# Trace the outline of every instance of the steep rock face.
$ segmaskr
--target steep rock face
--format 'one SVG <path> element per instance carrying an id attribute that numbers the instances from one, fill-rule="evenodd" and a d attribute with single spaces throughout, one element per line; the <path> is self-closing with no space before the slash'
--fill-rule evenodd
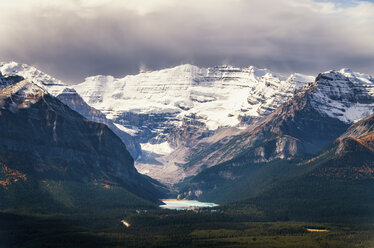
<path id="1" fill-rule="evenodd" d="M 161 195 L 148 180 L 138 173 L 133 165 L 133 159 L 120 139 L 105 125 L 89 121 L 38 86 L 26 80 L 24 80 L 0 90 L 0 160 L 6 167 L 34 180 L 52 179 L 59 180 L 67 180 L 81 182 L 94 182 L 111 186 L 117 186 L 122 187 L 136 195 L 152 201 L 156 202 Z M 17 179 L 12 181 L 17 184 Z"/>
<path id="2" fill-rule="evenodd" d="M 80 96 L 75 90 L 66 88 L 66 89 L 56 97 L 65 104 L 89 120 L 107 125 L 123 142 L 126 146 L 127 149 L 135 160 L 137 158 L 141 155 L 141 148 L 139 143 L 134 139 L 136 138 L 125 132 L 128 130 L 121 130 L 122 126 L 118 124 L 118 127 L 111 121 L 107 119 L 105 115 L 101 112 L 88 105 Z"/>
<path id="3" fill-rule="evenodd" d="M 132 156 L 136 159 L 141 153 L 139 142 L 134 141 L 136 140 L 124 130 L 122 126 L 117 127 L 109 120 L 101 112 L 86 104 L 86 102 L 79 96 L 75 90 L 61 81 L 50 76 L 42 72 L 31 66 L 14 62 L 10 62 L 8 63 L 0 63 L 0 73 L 7 78 L 24 78 L 33 82 L 52 95 L 59 98 L 64 103 L 68 105 L 72 109 L 79 113 L 89 120 L 102 123 L 108 125 L 121 139 L 125 144 Z M 14 82 L 9 80 L 2 83 L 0 82 L 4 87 L 12 84 Z M 22 79 L 18 79 L 19 82 Z"/>

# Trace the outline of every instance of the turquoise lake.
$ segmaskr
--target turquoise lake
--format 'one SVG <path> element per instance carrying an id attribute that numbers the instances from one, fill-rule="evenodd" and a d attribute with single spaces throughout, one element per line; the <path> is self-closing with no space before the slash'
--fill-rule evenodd
<path id="1" fill-rule="evenodd" d="M 190 206 L 191 207 L 213 207 L 218 206 L 218 204 L 207 202 L 201 202 L 194 200 L 186 200 L 168 199 L 163 199 L 165 200 L 161 200 L 167 205 L 160 205 L 161 208 L 167 209 L 184 210 L 188 210 Z"/>

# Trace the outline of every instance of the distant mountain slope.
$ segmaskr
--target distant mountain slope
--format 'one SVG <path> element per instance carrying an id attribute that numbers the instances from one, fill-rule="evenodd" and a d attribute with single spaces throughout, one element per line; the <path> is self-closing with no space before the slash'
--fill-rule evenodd
<path id="1" fill-rule="evenodd" d="M 1 209 L 12 208 L 42 208 L 46 205 L 75 207 L 84 206 L 88 208 L 93 207 L 95 200 L 104 200 L 95 204 L 116 207 L 140 204 L 151 204 L 145 200 L 157 203 L 162 194 L 149 181 L 137 172 L 133 165 L 133 159 L 120 139 L 105 125 L 89 121 L 38 86 L 24 79 L 0 90 L 0 170 L 1 174 L 0 183 L 0 205 Z"/>
<path id="2" fill-rule="evenodd" d="M 183 191 L 182 196 L 193 197 L 200 197 L 212 190 L 218 192 L 220 188 L 236 179 L 234 165 L 239 166 L 268 163 L 272 161 L 282 160 L 303 159 L 319 152 L 323 147 L 337 138 L 356 120 L 374 112 L 374 81 L 372 77 L 354 73 L 347 74 L 347 69 L 339 71 L 330 71 L 319 75 L 315 82 L 296 94 L 292 99 L 285 103 L 272 113 L 257 123 L 233 137 L 229 137 L 210 145 L 190 156 L 190 163 L 186 169 L 195 168 L 204 168 L 221 165 L 217 168 L 208 170 L 189 180 Z M 353 115 L 352 109 L 356 111 Z"/>
<path id="3" fill-rule="evenodd" d="M 265 191 L 258 195 L 247 200 L 247 202 L 255 202 L 259 206 L 270 211 L 275 211 L 281 215 L 298 217 L 300 218 L 308 216 L 311 218 L 327 218 L 341 217 L 347 219 L 350 217 L 374 217 L 374 133 L 372 129 L 372 124 L 374 120 L 374 115 L 371 116 L 351 126 L 349 130 L 338 139 L 330 148 L 325 150 L 322 154 L 306 162 L 297 165 L 303 173 L 289 180 L 286 180 Z M 363 131 L 363 126 L 369 127 L 363 135 L 356 136 L 349 136 L 355 129 L 357 134 Z"/>
<path id="4" fill-rule="evenodd" d="M 195 197 L 201 200 L 225 202 L 238 202 L 230 203 L 230 208 L 239 209 L 254 205 L 276 218 L 287 219 L 297 219 L 326 220 L 374 217 L 374 197 L 373 193 L 374 187 L 374 132 L 373 128 L 374 114 L 348 127 L 347 131 L 317 155 L 308 159 L 277 160 L 267 163 L 257 163 L 249 162 L 242 156 L 203 171 L 192 180 L 187 188 L 195 190 Z"/>
<path id="5" fill-rule="evenodd" d="M 52 95 L 58 98 L 72 109 L 78 112 L 89 120 L 105 124 L 117 134 L 125 144 L 132 156 L 136 159 L 141 153 L 140 145 L 131 135 L 121 130 L 109 120 L 99 111 L 88 105 L 77 93 L 72 87 L 46 74 L 31 66 L 14 62 L 10 62 L 8 63 L 0 63 L 0 73 L 7 77 L 16 77 L 14 76 L 22 77 L 31 81 L 45 90 Z M 10 84 L 0 83 L 0 88 Z"/>

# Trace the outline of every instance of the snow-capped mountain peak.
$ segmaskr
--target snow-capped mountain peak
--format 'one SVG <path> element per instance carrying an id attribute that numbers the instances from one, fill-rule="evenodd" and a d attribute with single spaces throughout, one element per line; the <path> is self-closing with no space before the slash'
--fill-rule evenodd
<path id="1" fill-rule="evenodd" d="M 48 93 L 40 87 L 35 84 L 30 82 L 27 80 L 23 80 L 1 90 L 2 98 L 10 98 L 11 102 L 6 105 L 10 111 L 15 112 L 23 108 L 27 108 L 31 105 L 39 101 L 42 97 Z"/>
<path id="2" fill-rule="evenodd" d="M 21 64 L 13 61 L 8 63 L 2 62 L 0 64 L 0 72 L 5 76 L 9 76 L 16 75 L 21 76 L 26 79 L 28 79 L 42 88 L 48 91 L 52 95 L 56 96 L 62 93 L 68 86 L 61 81 L 52 77 L 45 73 L 32 66 L 27 65 L 25 64 Z"/>
<path id="3" fill-rule="evenodd" d="M 259 69 L 253 66 L 242 68 L 224 65 L 208 68 L 201 68 L 188 64 L 171 68 L 132 75 L 121 78 L 114 78 L 110 76 L 98 76 L 86 78 L 85 82 L 74 87 L 79 94 L 90 104 L 105 113 L 109 118 L 114 120 L 122 118 L 123 113 L 131 112 L 138 114 L 145 114 L 168 115 L 175 124 L 180 124 L 185 117 L 193 115 L 198 117 L 209 129 L 214 130 L 221 126 L 236 126 L 245 118 L 256 118 L 272 110 L 291 96 L 291 92 L 297 87 L 306 83 L 298 80 L 308 78 L 309 83 L 313 81 L 310 77 L 294 77 L 291 81 L 281 75 L 272 72 L 266 69 Z M 278 98 L 275 102 L 271 100 L 272 96 Z M 275 88 L 269 92 L 269 87 Z"/>
<path id="4" fill-rule="evenodd" d="M 353 123 L 364 117 L 374 113 L 374 80 L 372 76 L 361 73 L 352 72 L 350 69 L 342 69 L 340 70 L 332 70 L 319 74 L 314 85 L 315 91 L 311 96 L 312 98 L 312 103 L 315 108 L 321 112 L 347 123 Z"/>

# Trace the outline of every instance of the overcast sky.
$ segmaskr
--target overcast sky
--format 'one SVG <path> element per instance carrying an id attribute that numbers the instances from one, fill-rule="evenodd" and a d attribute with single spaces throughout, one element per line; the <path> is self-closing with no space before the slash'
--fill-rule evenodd
<path id="1" fill-rule="evenodd" d="M 33 0 L 0 0 L 0 61 L 11 60 L 32 65 L 66 82 L 82 82 L 86 76 L 101 74 L 119 76 L 138 73 L 140 68 L 157 69 L 188 63 L 206 67 L 225 64 L 240 66 L 252 65 L 282 73 L 300 72 L 314 75 L 318 72 L 346 67 L 374 75 L 374 1 L 320 0 L 171 0 Z"/>

